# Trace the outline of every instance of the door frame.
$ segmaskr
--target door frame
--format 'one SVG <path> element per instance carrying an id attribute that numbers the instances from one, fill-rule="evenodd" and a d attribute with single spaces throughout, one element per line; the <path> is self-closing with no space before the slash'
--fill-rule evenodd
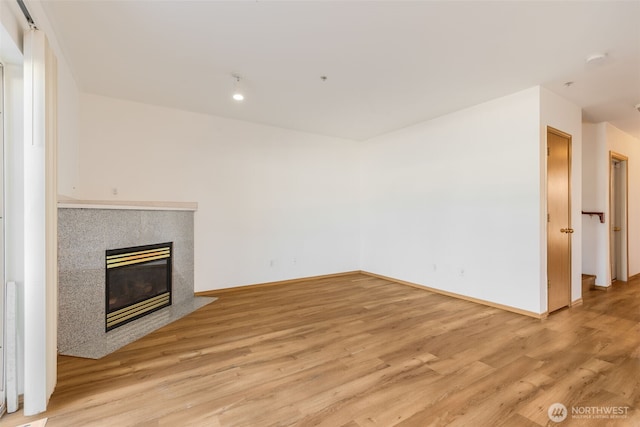
<path id="1" fill-rule="evenodd" d="M 568 228 L 572 229 L 572 162 L 573 144 L 572 135 L 550 126 L 546 126 L 545 142 L 547 153 L 550 148 L 548 140 L 548 136 L 550 133 L 568 140 L 567 175 L 568 195 Z M 572 267 L 573 254 L 572 249 L 572 239 L 569 237 L 568 250 L 569 255 L 568 270 L 569 283 L 567 287 L 568 303 L 566 307 L 571 307 L 573 302 L 572 297 L 573 274 Z M 546 220 L 546 251 L 547 255 L 546 259 L 547 289 L 547 313 L 550 313 L 549 308 L 549 266 L 548 262 L 549 244 L 549 222 Z M 549 209 L 548 180 L 548 154 L 545 158 L 545 195 L 546 211 L 548 215 Z"/>
<path id="2" fill-rule="evenodd" d="M 629 264 L 628 260 L 629 246 L 628 221 L 628 192 L 629 186 L 628 175 L 628 157 L 622 154 L 609 150 L 609 184 L 608 188 L 609 194 L 609 206 L 608 204 L 609 214 L 608 229 L 607 238 L 610 249 L 611 247 L 611 235 L 614 219 L 611 214 L 613 203 L 615 203 L 611 190 L 613 182 L 612 176 L 613 172 L 612 164 L 614 160 L 625 164 L 623 182 L 624 180 L 624 190 L 621 195 L 624 199 L 623 219 L 622 223 L 624 243 L 621 245 L 622 252 L 620 256 L 624 261 L 625 279 L 628 280 L 629 276 Z M 612 283 L 614 272 L 610 271 L 609 279 Z M 608 262 L 610 269 L 611 263 L 611 253 Z M 617 192 L 619 198 L 621 192 Z M 623 281 L 620 277 L 618 280 Z"/>

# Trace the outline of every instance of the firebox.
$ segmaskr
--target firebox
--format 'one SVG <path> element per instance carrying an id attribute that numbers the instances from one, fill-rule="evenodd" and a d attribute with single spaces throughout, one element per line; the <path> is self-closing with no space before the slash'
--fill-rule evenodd
<path id="1" fill-rule="evenodd" d="M 167 306 L 171 305 L 172 251 L 173 242 L 108 250 L 106 252 L 106 331 L 110 330 Z"/>

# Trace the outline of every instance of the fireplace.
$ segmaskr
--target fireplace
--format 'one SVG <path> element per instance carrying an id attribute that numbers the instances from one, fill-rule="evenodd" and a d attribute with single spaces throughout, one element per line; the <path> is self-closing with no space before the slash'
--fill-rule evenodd
<path id="1" fill-rule="evenodd" d="M 108 331 L 167 306 L 171 305 L 172 277 L 172 252 L 173 242 L 108 250 L 106 252 L 106 309 L 105 330 Z"/>

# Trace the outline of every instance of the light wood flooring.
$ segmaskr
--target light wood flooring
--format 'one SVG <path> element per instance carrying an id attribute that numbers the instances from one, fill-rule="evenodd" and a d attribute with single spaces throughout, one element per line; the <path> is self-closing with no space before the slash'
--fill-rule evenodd
<path id="1" fill-rule="evenodd" d="M 9 427 L 48 416 L 48 426 L 333 426 L 534 426 L 557 425 L 549 420 L 546 409 L 556 401 L 570 407 L 628 407 L 625 419 L 576 419 L 569 416 L 562 426 L 640 425 L 640 279 L 616 284 L 610 292 L 592 291 L 585 294 L 583 304 L 539 320 L 363 275 L 353 275 L 241 290 L 212 292 L 219 300 L 98 361 L 59 356 L 59 381 L 46 414 L 26 418 L 17 413 L 0 418 L 0 424 Z"/>

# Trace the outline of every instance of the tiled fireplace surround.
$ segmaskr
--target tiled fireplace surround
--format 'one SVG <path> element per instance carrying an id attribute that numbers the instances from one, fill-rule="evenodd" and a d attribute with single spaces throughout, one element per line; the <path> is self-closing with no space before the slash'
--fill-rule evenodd
<path id="1" fill-rule="evenodd" d="M 58 275 L 59 279 L 58 350 L 60 354 L 92 358 L 99 358 L 215 300 L 214 298 L 194 297 L 194 218 L 195 204 L 120 204 L 116 205 L 102 202 L 78 202 L 59 202 L 58 217 Z M 172 305 L 106 333 L 105 328 L 105 250 L 158 243 L 173 242 L 172 294 Z"/>

